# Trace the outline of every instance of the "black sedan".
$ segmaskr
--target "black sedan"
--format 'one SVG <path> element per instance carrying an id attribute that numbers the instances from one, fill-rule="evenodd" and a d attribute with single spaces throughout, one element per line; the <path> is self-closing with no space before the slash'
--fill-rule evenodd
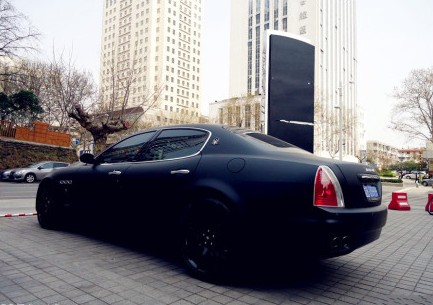
<path id="1" fill-rule="evenodd" d="M 265 253 L 271 257 L 299 254 L 303 257 L 327 258 L 347 254 L 379 238 L 387 217 L 387 208 L 381 204 L 382 188 L 379 177 L 373 169 L 365 165 L 321 158 L 279 139 L 255 131 L 220 125 L 201 124 L 168 126 L 141 131 L 114 144 L 97 156 L 83 154 L 80 159 L 82 164 L 53 172 L 40 183 L 35 201 L 39 224 L 46 229 L 57 228 L 67 223 L 81 223 L 87 220 L 109 223 L 115 231 L 124 232 L 125 228 L 132 227 L 128 234 L 140 239 L 146 235 L 165 234 L 160 240 L 171 242 L 166 236 L 174 237 L 179 243 L 180 254 L 189 270 L 198 276 L 221 275 L 246 255 Z"/>

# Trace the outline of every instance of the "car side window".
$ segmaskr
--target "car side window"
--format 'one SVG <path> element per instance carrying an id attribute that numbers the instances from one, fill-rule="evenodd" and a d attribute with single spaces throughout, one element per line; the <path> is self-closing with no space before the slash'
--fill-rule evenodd
<path id="1" fill-rule="evenodd" d="M 54 163 L 54 168 L 65 167 L 69 165 L 66 163 Z"/>
<path id="2" fill-rule="evenodd" d="M 97 158 L 99 163 L 113 163 L 126 162 L 130 161 L 135 160 L 135 156 L 145 143 L 146 143 L 155 135 L 155 131 L 150 132 L 142 133 L 127 138 L 113 146 L 103 153 Z"/>
<path id="3" fill-rule="evenodd" d="M 49 163 L 45 163 L 40 165 L 40 168 L 43 169 L 49 169 L 53 168 L 54 164 L 55 163 L 50 162 Z"/>
<path id="4" fill-rule="evenodd" d="M 139 159 L 144 161 L 157 160 L 163 160 L 184 157 L 198 153 L 206 142 L 209 136 L 208 132 L 202 130 L 188 129 L 168 129 L 162 131 L 155 140 L 152 141 L 146 149 L 139 157 Z"/>

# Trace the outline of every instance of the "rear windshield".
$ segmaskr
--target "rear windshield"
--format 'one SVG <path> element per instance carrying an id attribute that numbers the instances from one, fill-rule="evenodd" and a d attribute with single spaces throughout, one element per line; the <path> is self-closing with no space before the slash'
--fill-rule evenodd
<path id="1" fill-rule="evenodd" d="M 250 137 L 261 142 L 280 148 L 299 148 L 299 147 L 272 136 L 244 128 L 240 127 L 232 126 L 223 126 L 228 130 L 229 130 L 234 133 L 239 134 L 245 135 Z"/>
<path id="2" fill-rule="evenodd" d="M 259 133 L 250 132 L 245 134 L 247 135 L 258 140 L 274 146 L 277 147 L 283 148 L 292 147 L 296 147 L 296 146 L 282 140 L 265 134 Z"/>

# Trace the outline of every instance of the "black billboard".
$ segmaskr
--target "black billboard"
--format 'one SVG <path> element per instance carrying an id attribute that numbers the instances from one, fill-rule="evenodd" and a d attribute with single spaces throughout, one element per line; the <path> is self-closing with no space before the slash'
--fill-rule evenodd
<path id="1" fill-rule="evenodd" d="M 268 31 L 266 53 L 265 86 L 265 132 L 268 134 L 289 142 L 313 153 L 314 147 L 314 66 L 315 50 L 314 46 L 307 41 L 284 32 Z"/>

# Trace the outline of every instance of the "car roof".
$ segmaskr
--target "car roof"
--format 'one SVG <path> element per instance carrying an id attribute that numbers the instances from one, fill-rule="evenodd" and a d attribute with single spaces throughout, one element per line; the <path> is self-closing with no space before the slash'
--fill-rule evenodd
<path id="1" fill-rule="evenodd" d="M 224 124 L 204 123 L 192 123 L 188 124 L 184 124 L 166 125 L 144 129 L 130 135 L 130 136 L 144 132 L 153 131 L 160 131 L 166 129 L 187 128 L 202 129 L 212 133 L 212 137 L 217 138 L 224 135 L 225 140 L 231 139 L 237 143 L 229 141 L 232 144 L 237 144 L 231 147 L 236 146 L 235 150 L 246 152 L 248 150 L 256 148 L 261 150 L 264 149 L 276 150 L 279 148 L 295 148 L 300 152 L 310 153 L 292 144 L 258 131 L 246 128 Z M 244 137 L 248 135 L 251 137 Z M 263 134 L 263 137 L 259 136 Z"/>

